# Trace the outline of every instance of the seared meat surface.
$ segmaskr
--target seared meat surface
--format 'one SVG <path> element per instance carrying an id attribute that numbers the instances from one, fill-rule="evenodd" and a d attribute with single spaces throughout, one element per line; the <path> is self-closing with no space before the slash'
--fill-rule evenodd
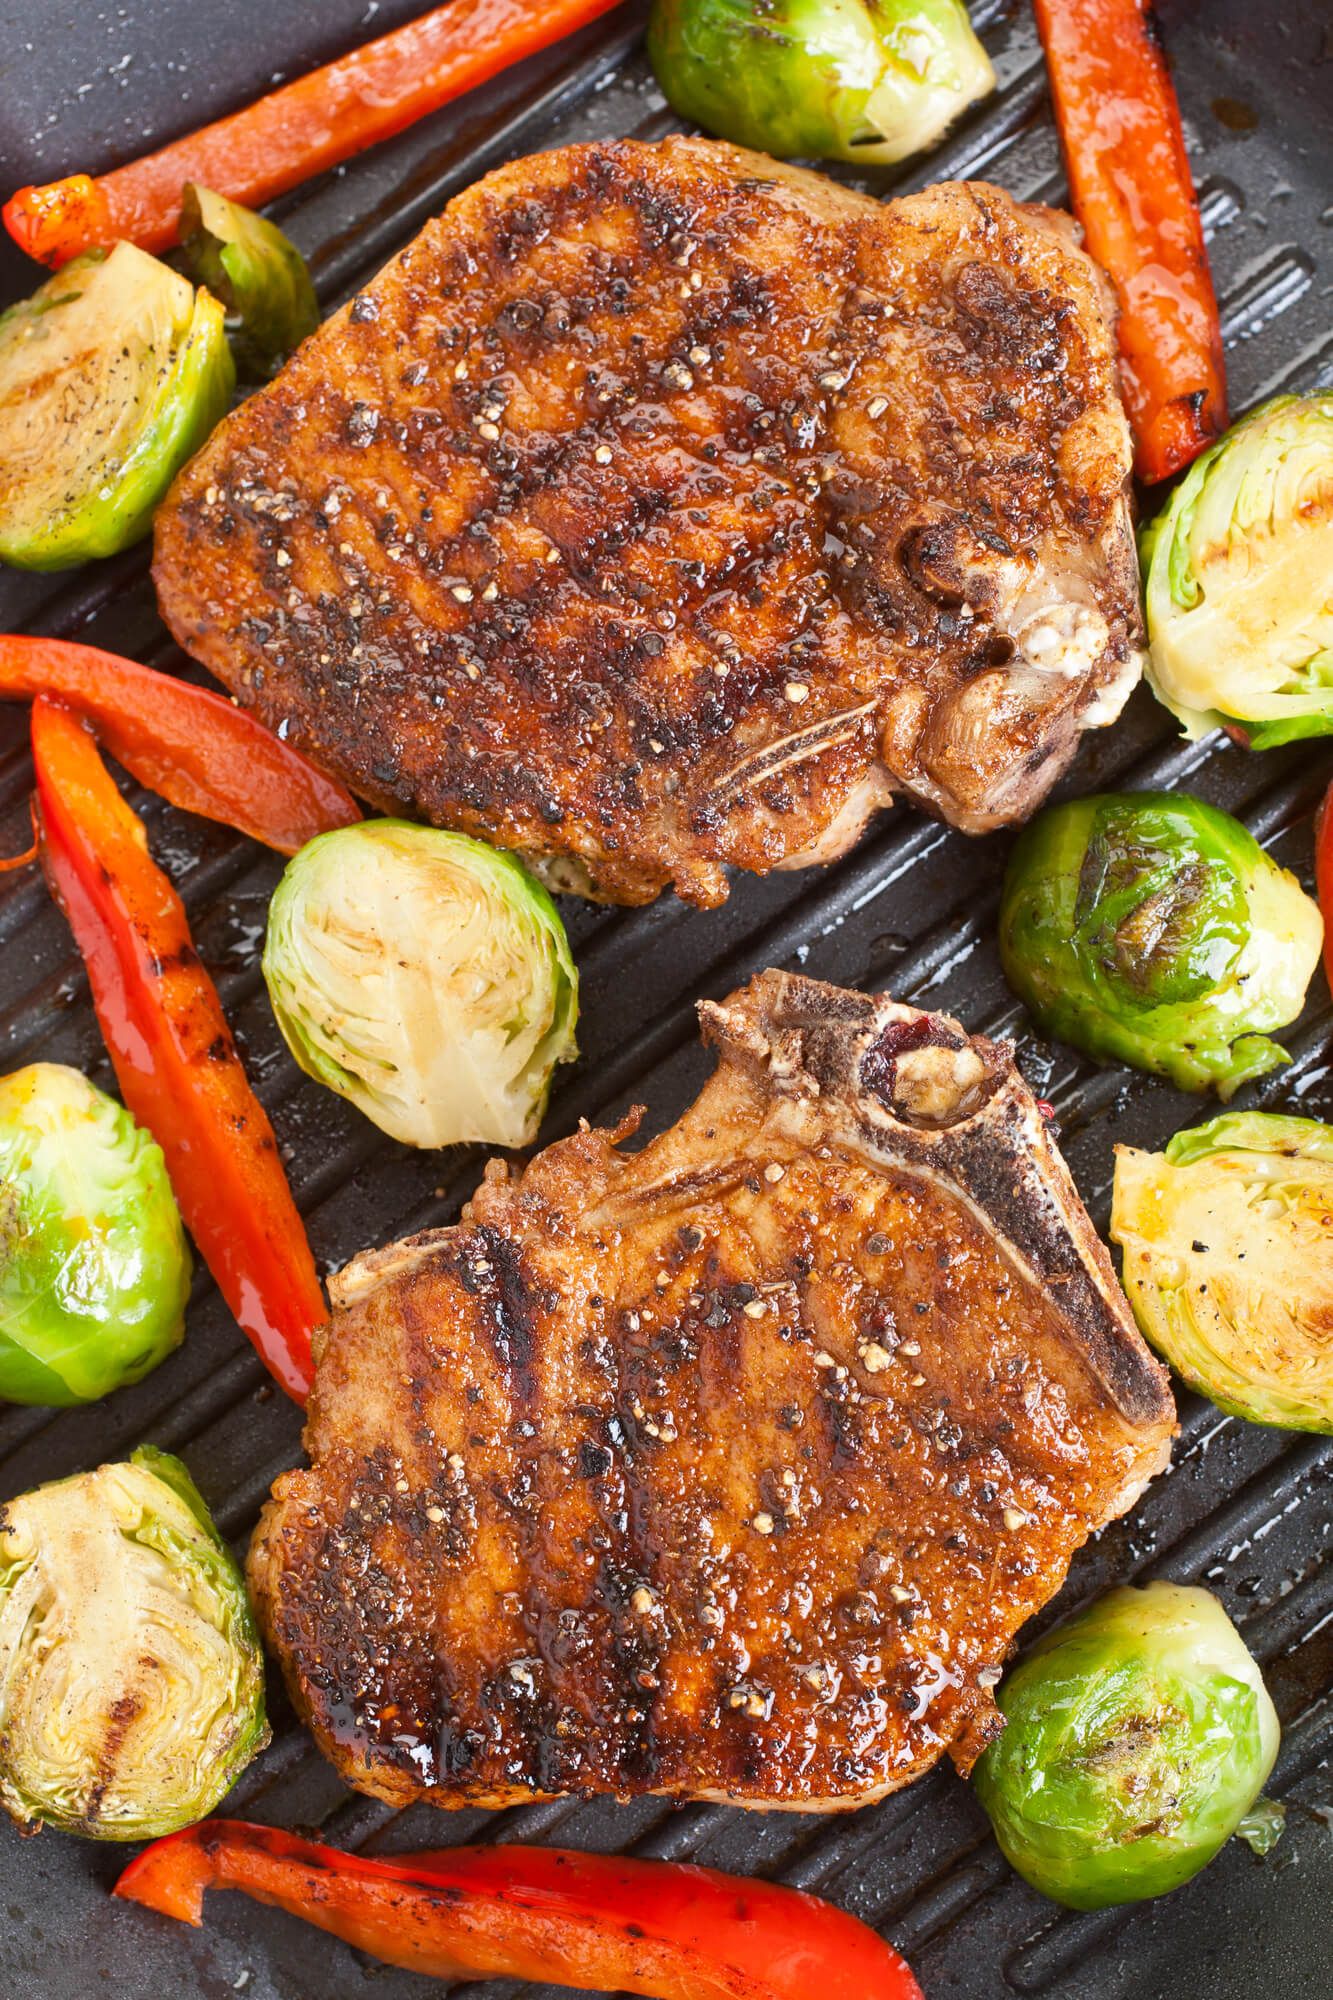
<path id="1" fill-rule="evenodd" d="M 155 573 L 162 612 L 177 638 L 241 699 L 377 805 L 476 833 L 546 861 L 548 880 L 619 902 L 646 902 L 669 884 L 697 904 L 724 898 L 726 865 L 761 871 L 835 858 L 898 789 L 973 832 L 1025 817 L 1043 797 L 1086 727 L 1112 720 L 1140 672 L 1137 578 L 1127 497 L 1130 451 L 1099 275 L 1058 217 L 983 184 L 944 185 L 887 205 L 715 141 L 580 145 L 504 167 L 465 192 L 224 425 L 186 469 L 158 517 Z"/>
<path id="2" fill-rule="evenodd" d="M 694 1105 L 666 1135 L 627 1155 L 614 1134 L 586 1130 L 545 1150 L 517 1177 L 494 1165 L 461 1224 L 368 1255 L 342 1274 L 340 1307 L 322 1336 L 306 1437 L 311 1466 L 278 1479 L 249 1556 L 251 1590 L 299 1711 L 348 1782 L 393 1804 L 498 1805 L 567 1792 L 656 1793 L 806 1809 L 852 1807 L 910 1782 L 949 1748 L 965 1769 L 1000 1723 L 990 1693 L 1020 1625 L 1054 1593 L 1086 1535 L 1126 1507 L 1167 1458 L 1174 1414 L 1166 1376 L 1141 1343 L 1111 1269 L 1007 1046 L 968 1037 L 949 1019 L 771 971 L 702 1016 L 721 1063 Z"/>

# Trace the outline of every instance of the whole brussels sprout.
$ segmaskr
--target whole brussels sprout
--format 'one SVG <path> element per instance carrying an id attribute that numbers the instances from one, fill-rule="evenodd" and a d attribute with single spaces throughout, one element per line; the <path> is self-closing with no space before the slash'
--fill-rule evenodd
<path id="1" fill-rule="evenodd" d="M 281 230 L 267 218 L 207 188 L 187 182 L 182 198 L 180 230 L 182 255 L 191 276 L 221 300 L 226 309 L 226 332 L 239 372 L 250 380 L 269 378 L 319 322 L 318 303 L 305 259 Z"/>
<path id="2" fill-rule="evenodd" d="M 1257 1666 L 1216 1598 L 1202 1589 L 1155 1581 L 1144 1588 L 1119 1587 L 1040 1641 L 1005 1679 L 996 1698 L 1007 1724 L 973 1769 L 973 1782 L 1006 1858 L 1036 1889 L 1071 1908 L 1092 1909 L 1154 1897 L 1180 1886 L 1206 1865 L 1248 1816 L 1273 1766 L 1279 1745 L 1279 1722 Z M 1271 1845 L 1271 1815 L 1253 1833 Z"/>
<path id="3" fill-rule="evenodd" d="M 1186 1090 L 1216 1089 L 1223 1098 L 1289 1059 L 1264 1031 L 1286 1025 L 1299 1015 L 1323 940 L 1320 912 L 1292 875 L 1270 860 L 1239 821 L 1185 794 L 1139 793 L 1094 796 L 1046 809 L 1025 830 L 1013 850 L 1002 895 L 999 943 L 1006 976 L 1041 1028 L 1100 1059 L 1120 1061 L 1164 1075 Z"/>
<path id="4" fill-rule="evenodd" d="M 0 1506 L 0 1803 L 25 1829 L 41 1823 L 97 1839 L 147 1840 L 187 1826 L 214 1808 L 267 1739 L 262 1655 L 241 1576 L 182 1463 L 146 1446 L 129 1460 L 40 1487 Z"/>
<path id="5" fill-rule="evenodd" d="M 35 570 L 51 570 L 118 552 L 143 536 L 175 473 L 204 440 L 228 407 L 235 379 L 221 304 L 160 261 L 125 241 L 108 252 L 94 250 L 72 260 L 28 298 L 0 315 L 0 560 Z"/>
<path id="6" fill-rule="evenodd" d="M 313 839 L 290 861 L 271 903 L 263 969 L 277 1021 L 297 1061 L 309 1074 L 355 1104 L 385 1132 L 408 1144 L 432 1148 L 470 1140 L 519 1147 L 534 1137 L 547 1101 L 554 1066 L 575 1056 L 578 980 L 564 928 L 549 895 L 516 859 L 470 837 L 383 818 L 342 828 Z"/>
<path id="7" fill-rule="evenodd" d="M 1117 1146 L 1111 1236 L 1122 1247 L 1125 1290 L 1144 1334 L 1191 1386 L 1232 1414 L 1260 1423 L 1333 1434 L 1333 1128 L 1315 1120 L 1252 1112 L 1227 1114 L 1173 1136 L 1162 1155 Z"/>
<path id="8" fill-rule="evenodd" d="M 864 164 L 897 162 L 935 142 L 962 109 L 994 89 L 994 73 L 961 0 L 654 0 L 648 31 L 649 55 L 662 89 L 678 114 L 727 139 L 780 156 L 839 159 Z"/>
<path id="9" fill-rule="evenodd" d="M 0 1080 L 0 1398 L 21 1403 L 64 1405 L 88 1402 L 147 1375 L 181 1342 L 191 1269 L 190 1256 L 161 1150 L 125 1109 L 69 1067 L 39 1062 Z"/>
<path id="10" fill-rule="evenodd" d="M 1325 390 L 1307 397 L 1279 396 L 1246 416 L 1196 461 L 1142 537 L 1151 684 L 1192 738 L 1220 725 L 1240 723 L 1254 748 L 1267 748 L 1300 737 L 1333 733 L 1333 599 L 1327 583 L 1333 571 L 1333 392 Z"/>

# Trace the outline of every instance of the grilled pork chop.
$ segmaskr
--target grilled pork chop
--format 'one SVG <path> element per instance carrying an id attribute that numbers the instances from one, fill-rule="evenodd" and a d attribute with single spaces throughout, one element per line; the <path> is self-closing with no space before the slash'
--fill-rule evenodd
<path id="1" fill-rule="evenodd" d="M 278 1479 L 248 1560 L 251 1590 L 298 1709 L 348 1782 L 393 1804 L 498 1805 L 569 1792 L 652 1793 L 805 1809 L 848 1809 L 910 1782 L 949 1748 L 964 1769 L 1001 1724 L 990 1693 L 1019 1626 L 1057 1590 L 1073 1552 L 1166 1462 L 1174 1415 L 1166 1375 L 1142 1345 L 1110 1266 L 1007 1046 L 968 1037 L 951 1019 L 770 971 L 703 1016 L 719 1070 L 678 1125 L 633 1155 L 589 1129 L 550 1147 L 516 1177 L 494 1165 L 461 1223 L 365 1256 L 342 1274 L 340 1308 L 323 1334 L 306 1436 L 311 1466 Z"/>
<path id="2" fill-rule="evenodd" d="M 1131 451 L 1098 272 L 1058 217 L 985 185 L 945 185 L 883 206 L 817 177 L 710 140 L 580 145 L 504 167 L 464 193 L 214 435 L 158 515 L 155 573 L 162 612 L 179 641 L 263 716 L 375 804 L 478 834 L 542 860 L 554 884 L 634 904 L 670 885 L 702 905 L 723 900 L 726 864 L 761 871 L 836 858 L 898 788 L 971 832 L 1027 816 L 1044 795 L 1088 726 L 1113 720 L 1141 670 L 1137 578 L 1127 494 Z"/>

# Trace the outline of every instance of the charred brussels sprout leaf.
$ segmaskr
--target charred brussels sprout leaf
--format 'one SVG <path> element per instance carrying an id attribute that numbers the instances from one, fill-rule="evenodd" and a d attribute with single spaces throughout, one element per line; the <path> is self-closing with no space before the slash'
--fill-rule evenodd
<path id="1" fill-rule="evenodd" d="M 1183 1090 L 1214 1088 L 1223 1096 L 1288 1059 L 1265 1032 L 1297 1017 L 1321 948 L 1322 924 L 1316 905 L 1231 816 L 1188 796 L 1145 793 L 1094 797 L 1047 809 L 1024 831 L 1012 855 L 1002 899 L 999 942 L 1007 977 L 1042 1029 L 1101 1059 L 1122 1061 L 1169 1077 Z"/>
<path id="2" fill-rule="evenodd" d="M 655 0 L 648 31 L 649 53 L 659 82 L 676 112 L 723 137 L 776 155 L 840 159 L 864 164 L 896 162 L 934 143 L 962 110 L 994 89 L 994 74 L 961 0 Z"/>
<path id="3" fill-rule="evenodd" d="M 38 1488 L 0 1507 L 0 1802 L 21 1825 L 45 1824 L 98 1839 L 149 1840 L 192 1823 L 215 1807 L 266 1740 L 262 1655 L 241 1576 L 183 1465 L 168 1455 L 143 1447 L 130 1460 Z"/>
<path id="4" fill-rule="evenodd" d="M 1184 1379 L 1221 1408 L 1250 1421 L 1333 1434 L 1333 1128 L 1313 1120 L 1254 1112 L 1227 1114 L 1173 1137 L 1163 1155 L 1117 1147 L 1111 1234 L 1122 1249 L 1125 1288 L 1143 1333 Z"/>
<path id="5" fill-rule="evenodd" d="M 96 250 L 73 260 L 29 298 L 0 317 L 0 559 L 24 568 L 50 570 L 118 552 L 141 538 L 176 471 L 204 440 L 228 407 L 235 377 L 219 302 L 143 251 L 122 241 L 107 254 Z"/>
<path id="6" fill-rule="evenodd" d="M 181 248 L 188 272 L 225 304 L 228 336 L 239 373 L 249 380 L 263 380 L 272 375 L 319 322 L 318 304 L 305 260 L 283 232 L 268 219 L 206 188 L 188 182 L 184 191 L 181 214 Z"/>
<path id="7" fill-rule="evenodd" d="M 1240 723 L 1256 749 L 1302 737 L 1333 733 L 1333 502 L 1333 391 L 1304 397 L 1280 396 L 1249 415 L 1196 461 L 1143 537 L 1146 610 L 1150 641 L 1149 678 L 1192 738 L 1220 725 Z"/>
<path id="8" fill-rule="evenodd" d="M 389 1135 L 422 1148 L 471 1141 L 518 1147 L 533 1139 L 546 1104 L 554 1066 L 574 1058 L 578 983 L 564 928 L 548 894 L 515 858 L 462 835 L 385 818 L 338 830 L 311 841 L 289 864 L 271 904 L 263 967 L 276 1018 L 298 1062 L 308 1073 L 355 1104 Z"/>
<path id="9" fill-rule="evenodd" d="M 1245 946 L 1249 908 L 1242 879 L 1218 866 L 1200 842 L 1184 845 L 1167 816 L 1138 808 L 1130 813 L 1103 813 L 1094 821 L 1080 870 L 1074 910 L 1075 935 L 1082 949 L 1100 963 L 1108 978 L 1145 1006 L 1156 1007 L 1200 999 L 1226 978 Z"/>
<path id="10" fill-rule="evenodd" d="M 123 1107 L 92 1086 L 78 1071 L 58 1065 L 36 1064 L 0 1080 L 0 1398 L 13 1402 L 60 1405 L 87 1402 L 144 1376 L 180 1344 L 191 1268 L 183 1229 L 160 1149 Z"/>
<path id="11" fill-rule="evenodd" d="M 1143 1588 L 1118 1588 L 1039 1642 L 1007 1677 L 997 1696 L 1007 1726 L 974 1767 L 974 1783 L 1004 1854 L 1029 1883 L 1058 1902 L 1085 1910 L 1158 1896 L 1181 1885 L 1209 1863 L 1254 1806 L 1276 1758 L 1280 1726 L 1258 1668 L 1220 1604 L 1205 1590 L 1158 1582 Z"/>

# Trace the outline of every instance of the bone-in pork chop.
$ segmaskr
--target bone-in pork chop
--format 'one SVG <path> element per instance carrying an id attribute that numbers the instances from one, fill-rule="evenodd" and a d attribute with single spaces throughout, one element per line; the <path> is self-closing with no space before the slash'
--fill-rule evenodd
<path id="1" fill-rule="evenodd" d="M 835 858 L 897 789 L 973 832 L 1025 817 L 1043 797 L 1086 727 L 1114 718 L 1141 669 L 1137 578 L 1127 493 L 1131 451 L 1099 276 L 1062 219 L 984 184 L 950 184 L 882 205 L 814 176 L 709 140 L 579 145 L 504 167 L 465 192 L 222 427 L 185 471 L 158 517 L 155 574 L 162 612 L 178 640 L 247 704 L 377 805 L 481 835 L 543 861 L 548 880 L 619 902 L 646 902 L 669 884 L 698 904 L 723 899 L 727 864 L 761 872 Z"/>
<path id="2" fill-rule="evenodd" d="M 1055 1592 L 1086 1535 L 1129 1505 L 1167 1457 L 1174 1416 L 1166 1375 L 1142 1345 L 1110 1266 L 1007 1046 L 967 1037 L 951 1019 L 771 971 L 702 1016 L 721 1064 L 681 1122 L 635 1154 L 595 1130 L 553 1144 L 515 1178 L 494 1166 L 461 1223 L 368 1255 L 343 1274 L 340 1306 L 322 1337 L 306 1437 L 311 1466 L 278 1479 L 250 1554 L 249 1582 L 298 1709 L 348 1782 L 393 1804 L 497 1805 L 568 1792 L 653 1793 L 806 1809 L 853 1807 L 909 1783 L 949 1748 L 965 1768 L 1000 1723 L 990 1694 L 1019 1626 Z"/>

